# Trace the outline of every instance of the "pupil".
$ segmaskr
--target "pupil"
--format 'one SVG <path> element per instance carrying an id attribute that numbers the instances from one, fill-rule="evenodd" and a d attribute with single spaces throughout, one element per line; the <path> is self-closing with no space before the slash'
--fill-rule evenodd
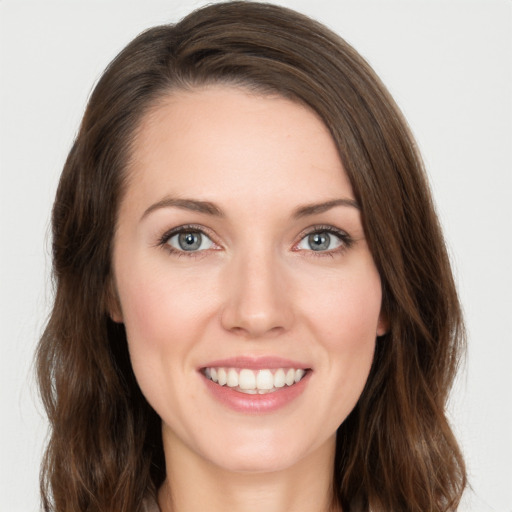
<path id="1" fill-rule="evenodd" d="M 330 244 L 330 237 L 328 233 L 314 233 L 308 237 L 309 244 L 312 250 L 316 251 L 327 250 Z"/>
<path id="2" fill-rule="evenodd" d="M 201 233 L 183 233 L 179 235 L 179 242 L 180 248 L 186 251 L 190 251 L 195 250 L 199 248 L 201 244 Z"/>

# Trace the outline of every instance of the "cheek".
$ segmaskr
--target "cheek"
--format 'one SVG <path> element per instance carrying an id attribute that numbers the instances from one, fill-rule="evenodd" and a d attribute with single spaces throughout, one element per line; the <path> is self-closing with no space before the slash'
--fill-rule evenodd
<path id="1" fill-rule="evenodd" d="M 209 293 L 205 292 L 205 287 L 212 288 L 204 279 L 182 273 L 165 271 L 149 264 L 135 264 L 118 268 L 117 287 L 133 370 L 143 392 L 150 401 L 162 394 L 164 390 L 175 389 L 175 386 L 168 386 L 171 375 L 182 375 L 185 370 L 190 352 L 201 337 L 205 329 L 205 322 L 212 310 L 212 302 Z"/>
<path id="2" fill-rule="evenodd" d="M 374 355 L 381 304 L 381 290 L 380 279 L 376 270 L 359 274 L 355 273 L 330 279 L 322 294 L 309 300 L 309 317 L 311 327 L 314 331 L 316 339 L 326 355 L 322 369 L 322 388 L 324 392 L 319 399 L 323 407 L 332 411 L 331 422 L 334 429 L 342 423 L 356 404 L 365 386 L 371 367 Z"/>
<path id="3" fill-rule="evenodd" d="M 364 350 L 367 343 L 375 341 L 380 314 L 382 296 L 380 278 L 376 270 L 371 266 L 362 272 L 348 272 L 344 274 L 336 275 L 324 280 L 325 285 L 320 289 L 321 293 L 310 294 L 307 300 L 308 315 L 312 324 L 322 332 L 322 339 L 333 351 L 342 350 Z"/>
<path id="4" fill-rule="evenodd" d="M 142 393 L 153 408 L 167 424 L 180 425 L 181 404 L 183 395 L 188 397 L 188 408 L 197 412 L 195 398 L 187 385 L 190 380 L 192 369 L 190 362 L 193 349 L 200 339 L 204 324 L 198 311 L 204 308 L 202 295 L 197 294 L 196 287 L 171 279 L 169 275 L 164 277 L 147 272 L 140 280 L 132 275 L 129 284 L 119 290 L 132 368 Z"/>
<path id="5" fill-rule="evenodd" d="M 125 325 L 131 342 L 138 343 L 143 343 L 150 347 L 163 349 L 170 344 L 176 346 L 195 334 L 212 305 L 211 297 L 212 283 L 205 282 L 204 276 L 186 272 L 171 272 L 142 265 L 143 272 L 138 273 L 135 265 L 129 275 L 129 279 L 119 280 L 118 288 Z"/>

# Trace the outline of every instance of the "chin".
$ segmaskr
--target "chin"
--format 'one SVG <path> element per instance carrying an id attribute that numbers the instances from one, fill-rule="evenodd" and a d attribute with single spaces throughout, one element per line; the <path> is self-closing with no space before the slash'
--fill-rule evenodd
<path id="1" fill-rule="evenodd" d="M 269 438 L 262 436 L 254 436 L 250 439 L 239 440 L 234 435 L 232 440 L 226 442 L 227 448 L 209 454 L 210 462 L 227 471 L 239 473 L 269 473 L 287 470 L 298 464 L 305 459 L 312 457 L 327 444 L 332 445 L 329 443 L 317 444 L 308 439 L 293 439 L 289 432 L 285 437 L 273 435 Z M 334 443 L 331 448 L 334 449 Z"/>
<path id="2" fill-rule="evenodd" d="M 288 469 L 298 462 L 297 458 L 286 454 L 284 457 L 282 453 L 264 453 L 258 452 L 250 456 L 239 457 L 230 455 L 217 461 L 216 465 L 227 471 L 237 473 L 255 474 L 272 473 L 282 471 Z"/>

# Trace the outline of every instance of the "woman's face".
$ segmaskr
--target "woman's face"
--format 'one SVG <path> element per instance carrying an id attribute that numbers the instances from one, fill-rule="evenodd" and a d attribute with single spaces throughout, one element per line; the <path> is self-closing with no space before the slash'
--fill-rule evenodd
<path id="1" fill-rule="evenodd" d="M 258 96 L 240 89 L 219 86 L 174 93 L 144 119 L 135 141 L 126 193 L 121 204 L 114 248 L 114 273 L 120 308 L 112 310 L 112 318 L 125 324 L 132 365 L 142 392 L 162 419 L 165 453 L 184 453 L 232 471 L 273 471 L 289 467 L 319 453 L 333 453 L 336 430 L 356 404 L 368 377 L 377 336 L 386 329 L 381 317 L 381 283 L 363 232 L 360 210 L 328 130 L 313 112 L 300 105 L 280 97 Z"/>

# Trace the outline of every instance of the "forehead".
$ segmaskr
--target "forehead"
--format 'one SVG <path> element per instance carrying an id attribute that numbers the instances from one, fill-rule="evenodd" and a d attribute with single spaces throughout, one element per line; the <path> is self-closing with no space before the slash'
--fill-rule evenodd
<path id="1" fill-rule="evenodd" d="M 128 195 L 144 196 L 146 201 L 155 201 L 165 194 L 229 203 L 239 197 L 245 197 L 246 205 L 260 203 L 279 197 L 282 204 L 311 202 L 312 194 L 317 199 L 331 199 L 338 196 L 353 197 L 352 190 L 330 133 L 324 124 L 313 111 L 300 104 L 278 96 L 263 96 L 238 88 L 223 86 L 212 86 L 207 88 L 174 92 L 160 102 L 142 121 L 135 137 L 129 171 Z"/>

